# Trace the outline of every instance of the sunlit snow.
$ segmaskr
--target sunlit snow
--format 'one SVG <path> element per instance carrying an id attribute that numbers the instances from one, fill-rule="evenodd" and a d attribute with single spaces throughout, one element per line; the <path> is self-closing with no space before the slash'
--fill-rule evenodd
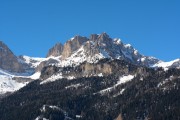
<path id="1" fill-rule="evenodd" d="M 119 81 L 117 82 L 116 86 L 121 84 L 124 83 L 125 83 L 132 80 L 134 77 L 133 75 L 129 75 L 125 76 L 119 77 Z"/>
<path id="2" fill-rule="evenodd" d="M 119 77 L 119 81 L 117 81 L 117 83 L 111 87 L 101 90 L 99 93 L 104 94 L 105 92 L 109 92 L 114 89 L 118 86 L 122 84 L 132 80 L 134 77 L 133 75 L 126 75 L 128 76 L 123 76 Z M 123 91 L 120 93 L 123 93 L 124 89 Z"/>
<path id="3" fill-rule="evenodd" d="M 167 62 L 160 62 L 152 66 L 153 67 L 161 67 L 165 69 L 163 70 L 168 70 L 168 68 L 172 66 L 175 62 L 180 62 L 180 59 L 175 59 L 175 60 Z"/>
<path id="4" fill-rule="evenodd" d="M 13 92 L 18 90 L 23 87 L 27 84 L 29 83 L 27 82 L 22 82 L 20 83 L 12 79 L 12 77 L 8 75 L 0 75 L 0 94 L 3 94 L 7 92 Z"/>

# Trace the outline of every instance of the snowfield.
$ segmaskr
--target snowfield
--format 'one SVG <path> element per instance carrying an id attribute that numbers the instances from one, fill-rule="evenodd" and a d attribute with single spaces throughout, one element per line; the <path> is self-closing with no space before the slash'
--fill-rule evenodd
<path id="1" fill-rule="evenodd" d="M 3 94 L 9 92 L 13 92 L 18 90 L 28 84 L 28 82 L 20 83 L 12 79 L 12 77 L 7 75 L 0 75 L 0 94 Z"/>
<path id="2" fill-rule="evenodd" d="M 24 76 L 24 75 L 28 75 L 29 74 L 25 74 L 23 73 L 22 75 L 20 74 L 13 73 L 15 74 L 2 70 L 1 68 L 0 71 L 0 94 L 4 94 L 8 92 L 13 92 L 18 90 L 28 84 L 30 82 L 18 82 L 12 78 L 16 77 L 25 78 L 38 79 L 40 75 L 40 72 L 35 73 L 32 75 L 28 76 Z"/>

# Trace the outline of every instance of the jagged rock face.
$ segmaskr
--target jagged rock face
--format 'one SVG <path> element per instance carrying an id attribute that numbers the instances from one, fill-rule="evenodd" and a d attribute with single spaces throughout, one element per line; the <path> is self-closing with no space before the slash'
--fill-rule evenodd
<path id="1" fill-rule="evenodd" d="M 130 74 L 141 73 L 145 75 L 147 75 L 146 70 L 147 69 L 139 68 L 137 70 L 137 66 L 131 64 L 122 60 L 115 60 L 111 61 L 110 59 L 104 59 L 95 64 L 86 62 L 76 67 L 66 67 L 48 66 L 44 67 L 41 72 L 41 80 L 46 80 L 46 79 L 51 77 L 52 75 L 56 75 L 60 74 L 63 76 L 61 77 L 68 78 L 69 76 L 73 76 L 75 78 L 77 78 L 88 77 L 101 75 L 106 76 L 113 74 L 119 76 L 119 75 Z M 120 68 L 122 69 L 119 69 Z"/>
<path id="2" fill-rule="evenodd" d="M 57 45 L 51 49 L 49 53 L 48 52 L 48 56 L 52 55 L 53 56 L 61 56 L 60 59 L 62 61 L 66 63 L 71 66 L 72 65 L 76 65 L 86 61 L 86 62 L 95 63 L 99 60 L 105 58 L 117 59 L 124 60 L 131 62 L 135 64 L 146 66 L 148 66 L 148 67 L 153 64 L 155 64 L 160 61 L 159 60 L 155 58 L 142 55 L 135 49 L 129 44 L 123 44 L 123 42 L 119 39 L 113 39 L 109 37 L 110 36 L 105 33 L 101 33 L 103 34 L 91 34 L 89 38 L 84 37 L 80 36 L 76 36 L 67 41 L 64 45 L 64 47 L 61 45 Z M 62 67 L 64 65 L 63 63 Z M 62 49 L 63 47 L 63 51 Z"/>
<path id="3" fill-rule="evenodd" d="M 117 56 L 123 56 L 122 51 L 121 53 L 121 48 L 123 45 L 124 44 L 119 44 L 113 43 L 117 41 L 115 41 L 109 37 L 106 33 L 103 33 L 99 35 L 95 34 L 92 34 L 87 42 L 86 42 L 82 45 L 83 49 L 82 53 L 83 51 L 85 55 L 87 59 L 88 58 L 92 57 L 92 58 L 97 55 L 100 55 L 105 58 L 117 58 Z M 80 55 L 79 53 L 78 55 Z"/>
<path id="4" fill-rule="evenodd" d="M 68 57 L 74 52 L 80 48 L 83 44 L 84 42 L 88 41 L 88 38 L 80 36 L 75 36 L 75 37 L 65 43 L 64 48 L 62 54 L 62 58 L 64 59 Z"/>
<path id="5" fill-rule="evenodd" d="M 61 55 L 59 55 L 59 64 L 57 60 L 56 62 L 55 60 L 54 65 L 58 65 L 56 66 L 61 68 L 66 67 L 76 67 L 80 65 L 79 72 L 75 72 L 74 68 L 71 73 L 72 74 L 67 74 L 62 71 L 60 71 L 65 77 L 72 76 L 77 77 L 88 76 L 97 75 L 102 73 L 108 75 L 112 73 L 119 71 L 115 69 L 117 65 L 113 66 L 108 64 L 98 65 L 95 64 L 99 61 L 107 58 L 111 60 L 117 60 L 115 59 L 122 60 L 132 63 L 133 64 L 143 66 L 149 66 L 158 62 L 159 62 L 159 60 L 155 58 L 141 55 L 140 53 L 129 44 L 123 44 L 123 42 L 119 39 L 113 39 L 109 37 L 110 36 L 105 33 L 101 33 L 103 34 L 91 34 L 89 38 L 78 36 L 76 36 L 70 40 L 65 43 L 63 50 Z M 42 70 L 44 66 L 48 66 L 50 62 L 44 62 L 38 66 L 37 70 Z M 128 74 L 128 69 L 124 67 L 124 71 L 120 71 Z M 82 64 L 85 62 L 87 64 Z M 51 62 L 50 66 L 53 63 Z M 48 71 L 47 69 L 46 72 Z"/>
<path id="6" fill-rule="evenodd" d="M 105 52 L 110 53 L 108 54 L 112 57 L 115 57 L 113 52 L 118 51 L 120 50 L 115 50 L 116 48 L 117 47 L 113 46 L 113 40 L 105 33 L 103 33 L 99 35 L 95 35 L 95 34 L 90 36 L 91 39 L 89 40 L 92 41 L 91 44 L 93 41 L 94 47 L 94 48 L 89 49 L 89 50 L 93 50 L 97 52 L 93 52 L 96 53 L 97 53 L 98 50 L 99 53 Z M 85 48 L 86 50 L 86 52 L 87 50 L 88 52 L 88 48 Z"/>
<path id="7" fill-rule="evenodd" d="M 58 62 L 58 61 L 53 59 L 49 59 L 49 60 L 41 62 L 41 63 L 37 66 L 35 71 L 37 72 L 41 71 L 44 67 L 55 64 L 59 63 Z"/>
<path id="8" fill-rule="evenodd" d="M 101 64 L 95 65 L 88 63 L 87 63 L 83 65 L 82 64 L 81 68 L 84 76 L 91 76 L 93 74 L 100 74 L 101 73 L 107 75 L 112 74 L 113 68 L 110 64 Z"/>
<path id="9" fill-rule="evenodd" d="M 91 34 L 90 36 L 90 40 L 94 40 L 93 41 L 97 40 L 98 36 L 97 34 Z"/>
<path id="10" fill-rule="evenodd" d="M 54 47 L 50 49 L 48 55 L 46 56 L 55 56 L 55 57 L 59 56 L 59 59 L 62 61 L 63 65 L 67 66 L 66 63 L 71 66 L 73 65 L 77 65 L 81 63 L 86 61 L 87 62 L 94 63 L 101 59 L 106 58 L 116 59 L 125 60 L 132 63 L 145 66 L 149 66 L 148 67 L 159 62 L 159 60 L 155 58 L 142 55 L 135 49 L 129 44 L 123 44 L 123 42 L 119 39 L 114 39 L 110 38 L 108 34 L 104 33 L 100 34 L 91 34 L 89 38 L 80 36 L 76 36 L 73 38 L 72 38 L 65 43 L 64 46 L 60 44 L 55 45 Z"/>
<path id="11" fill-rule="evenodd" d="M 49 67 L 44 67 L 41 72 L 44 74 L 41 74 L 40 78 L 42 79 L 46 79 L 50 76 L 51 76 L 55 73 L 59 71 L 58 67 L 54 66 L 47 66 Z"/>
<path id="12" fill-rule="evenodd" d="M 1 41 L 0 42 L 0 68 L 6 70 L 10 72 L 24 72 L 23 66 L 18 60 L 18 59 L 8 47 Z"/>
<path id="13" fill-rule="evenodd" d="M 63 45 L 61 43 L 57 43 L 55 46 L 50 49 L 47 55 L 47 57 L 53 56 L 56 57 L 61 55 L 63 51 Z"/>
<path id="14" fill-rule="evenodd" d="M 137 62 L 139 58 L 143 57 L 138 51 L 134 49 L 131 45 L 127 44 L 127 45 L 122 43 L 120 39 L 114 39 L 114 40 L 107 35 L 106 33 L 103 33 L 99 35 L 95 34 L 93 34 L 90 36 L 90 40 L 85 43 L 83 47 L 84 51 L 87 56 L 92 56 L 92 57 L 96 54 L 101 54 L 106 58 L 120 59 L 130 61 L 137 64 Z"/>
<path id="15" fill-rule="evenodd" d="M 97 42 L 102 43 L 109 43 L 113 41 L 111 41 L 112 39 L 108 37 L 110 36 L 105 33 L 103 33 L 99 35 L 98 38 L 99 41 Z"/>

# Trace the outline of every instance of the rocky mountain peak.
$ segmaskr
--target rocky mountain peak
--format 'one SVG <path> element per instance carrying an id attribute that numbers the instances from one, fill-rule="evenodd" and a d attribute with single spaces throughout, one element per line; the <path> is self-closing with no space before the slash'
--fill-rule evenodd
<path id="1" fill-rule="evenodd" d="M 88 41 L 89 39 L 86 37 L 80 36 L 76 36 L 72 38 L 65 43 L 62 54 L 62 58 L 64 59 L 68 57 L 74 52 L 80 48 L 83 44 L 84 43 Z"/>
<path id="2" fill-rule="evenodd" d="M 104 32 L 98 36 L 98 39 L 101 40 L 105 40 L 109 39 L 109 35 L 106 33 Z"/>
<path id="3" fill-rule="evenodd" d="M 24 71 L 23 66 L 18 60 L 18 59 L 8 47 L 8 46 L 1 41 L 0 42 L 0 68 L 6 70 L 10 72 L 22 72 Z"/>
<path id="4" fill-rule="evenodd" d="M 65 65 L 67 63 L 69 65 L 73 64 L 77 64 L 81 63 L 85 61 L 92 63 L 96 62 L 101 59 L 105 58 L 109 58 L 116 59 L 126 60 L 133 63 L 148 66 L 156 63 L 159 61 L 158 59 L 142 55 L 135 49 L 129 44 L 125 44 L 119 39 L 113 39 L 106 33 L 104 32 L 100 34 L 91 34 L 89 38 L 81 36 L 78 35 L 72 38 L 65 43 L 63 48 L 62 50 L 62 45 L 57 45 L 54 47 L 52 49 L 53 52 L 48 55 L 57 56 L 61 56 L 61 58 L 59 58 L 63 61 L 63 65 Z"/>
<path id="5" fill-rule="evenodd" d="M 12 53 L 12 51 L 8 48 L 6 44 L 4 44 L 1 40 L 0 43 L 0 50 L 6 52 L 4 51 L 8 51 Z"/>
<path id="6" fill-rule="evenodd" d="M 113 41 L 109 36 L 107 33 L 103 33 L 98 36 L 98 40 L 94 42 L 96 42 L 99 46 L 104 46 L 111 47 L 113 43 Z"/>
<path id="7" fill-rule="evenodd" d="M 110 39 L 109 35 L 106 33 L 104 32 L 100 34 L 91 34 L 89 40 L 90 38 L 90 41 L 98 42 L 105 41 Z"/>
<path id="8" fill-rule="evenodd" d="M 63 51 L 63 45 L 60 43 L 56 43 L 58 44 L 54 44 L 56 45 L 52 47 L 49 51 L 47 55 L 47 57 L 53 56 L 56 57 L 61 55 Z"/>
<path id="9" fill-rule="evenodd" d="M 97 34 L 91 34 L 90 36 L 90 40 L 94 41 L 97 40 L 99 35 Z"/>

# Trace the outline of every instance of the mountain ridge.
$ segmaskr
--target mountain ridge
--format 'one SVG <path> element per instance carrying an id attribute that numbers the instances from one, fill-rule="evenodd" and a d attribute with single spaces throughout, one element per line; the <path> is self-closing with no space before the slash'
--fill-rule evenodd
<path id="1" fill-rule="evenodd" d="M 0 68 L 0 120 L 29 120 L 33 119 L 38 120 L 46 119 L 53 120 L 117 120 L 141 119 L 144 120 L 148 119 L 152 120 L 157 119 L 167 120 L 172 119 L 176 120 L 180 118 L 179 114 L 180 108 L 179 100 L 180 98 L 179 90 L 180 86 L 180 58 L 169 62 L 164 62 L 153 57 L 145 56 L 141 54 L 129 44 L 125 44 L 119 39 L 112 39 L 105 33 L 100 34 L 93 34 L 88 38 L 86 37 L 76 36 L 67 41 L 64 45 L 58 43 L 48 51 L 47 58 L 40 58 L 25 56 L 14 56 L 17 62 L 22 65 L 25 72 L 10 72 Z"/>
<path id="2" fill-rule="evenodd" d="M 153 57 L 150 57 L 142 55 L 135 49 L 129 44 L 125 44 L 119 39 L 111 39 L 107 33 L 103 33 L 101 34 L 91 34 L 89 38 L 80 36 L 76 36 L 67 41 L 64 45 L 65 46 L 63 51 L 66 51 L 68 54 L 69 55 L 59 54 L 60 57 L 61 55 L 63 59 L 66 59 L 71 56 L 82 47 L 85 51 L 86 52 L 81 54 L 86 54 L 86 56 L 94 57 L 94 55 L 102 54 L 102 57 L 109 57 L 113 59 L 125 59 L 129 61 L 133 62 L 137 64 L 141 64 L 143 65 L 150 66 L 150 64 L 154 64 L 161 61 Z M 77 44 L 74 48 L 73 44 Z M 68 50 L 67 48 L 68 45 Z M 53 51 L 56 52 L 58 51 Z M 53 57 L 53 54 L 52 55 Z"/>
<path id="3" fill-rule="evenodd" d="M 63 46 L 60 42 L 56 44 L 51 48 L 49 50 L 46 58 L 38 58 L 26 56 L 15 56 L 11 50 L 1 41 L 1 48 L 4 48 L 7 51 L 9 51 L 10 56 L 13 56 L 14 61 L 21 66 L 21 70 L 10 70 L 14 69 L 12 64 L 8 59 L 8 55 L 3 55 L 5 52 L 1 49 L 0 50 L 1 54 L 0 55 L 1 58 L 5 58 L 7 61 L 0 63 L 0 68 L 4 71 L 8 71 L 12 75 L 8 75 L 8 79 L 15 80 L 10 82 L 18 81 L 19 83 L 30 82 L 36 79 L 41 79 L 47 81 L 53 79 L 66 78 L 70 79 L 74 79 L 76 75 L 73 73 L 69 73 L 69 75 L 63 72 L 55 72 L 54 69 L 63 69 L 63 67 L 76 67 L 80 66 L 83 67 L 82 63 L 86 63 L 83 69 L 88 73 L 81 73 L 87 76 L 96 76 L 103 75 L 105 70 L 103 67 L 97 68 L 90 64 L 95 64 L 104 59 L 115 60 L 115 59 L 120 60 L 124 60 L 133 64 L 141 66 L 150 67 L 157 69 L 157 68 L 161 67 L 165 70 L 168 70 L 170 68 L 180 68 L 180 60 L 178 59 L 168 62 L 164 62 L 160 60 L 153 57 L 145 56 L 141 54 L 134 48 L 129 44 L 124 44 L 121 39 L 117 38 L 112 39 L 107 33 L 103 32 L 102 34 L 92 34 L 88 37 L 78 35 L 68 40 Z M 7 69 L 3 69 L 2 64 L 5 63 L 10 64 L 13 68 Z M 50 75 L 43 77 L 42 72 L 45 69 L 45 73 Z M 1 78 L 6 78 L 7 76 L 3 76 L 1 73 Z M 94 72 L 96 68 L 100 72 Z M 111 68 L 113 66 L 107 66 Z M 13 72 L 19 72 L 18 74 Z M 4 82 L 0 84 L 6 84 Z M 50 66 L 55 66 L 54 68 Z M 1 61 L 4 59 L 0 59 Z M 78 76 L 79 77 L 84 75 Z"/>

